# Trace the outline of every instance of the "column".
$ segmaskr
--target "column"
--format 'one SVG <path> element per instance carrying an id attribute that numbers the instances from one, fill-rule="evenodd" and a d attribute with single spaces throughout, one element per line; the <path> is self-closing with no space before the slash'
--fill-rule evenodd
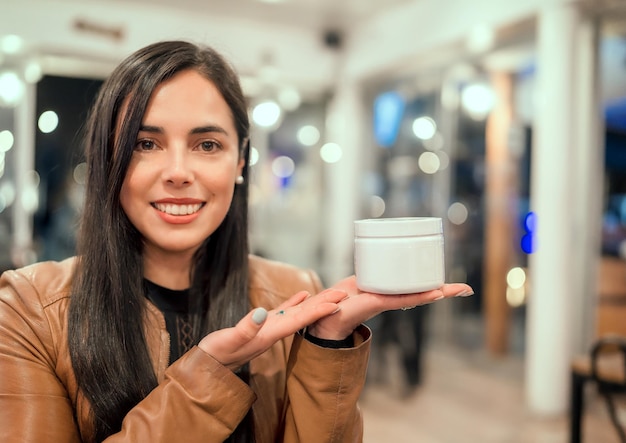
<path id="1" fill-rule="evenodd" d="M 353 223 L 359 216 L 360 185 L 364 144 L 366 110 L 362 101 L 361 90 L 357 81 L 344 80 L 338 82 L 334 96 L 329 104 L 327 115 L 326 135 L 325 142 L 337 143 L 341 147 L 342 157 L 337 163 L 323 164 L 324 169 L 323 212 L 321 219 L 324 220 L 323 239 L 323 265 L 322 276 L 328 286 L 353 273 L 353 244 L 354 234 Z"/>
<path id="2" fill-rule="evenodd" d="M 598 293 L 599 262 L 601 247 L 601 231 L 603 206 L 604 158 L 604 126 L 600 91 L 598 50 L 600 26 L 597 19 L 587 18 L 580 23 L 575 45 L 577 49 L 576 79 L 578 103 L 574 110 L 577 123 L 574 134 L 577 140 L 574 170 L 576 175 L 572 182 L 576 202 L 573 207 L 574 223 L 573 227 L 576 249 L 573 259 L 573 270 L 575 303 L 573 305 L 572 352 L 577 354 L 588 352 L 595 335 L 596 304 Z"/>
<path id="3" fill-rule="evenodd" d="M 13 238 L 12 243 L 12 258 L 16 266 L 23 266 L 36 260 L 33 251 L 33 226 L 32 211 L 25 207 L 24 202 L 25 195 L 32 190 L 32 172 L 35 167 L 35 129 L 36 84 L 26 83 L 24 96 L 14 110 L 15 138 L 15 145 L 13 149 L 13 161 L 16 196 L 12 209 Z"/>
<path id="4" fill-rule="evenodd" d="M 588 130 L 592 116 L 577 110 L 588 105 L 589 83 L 593 79 L 576 74 L 580 66 L 578 56 L 580 38 L 584 35 L 581 14 L 573 2 L 547 5 L 539 11 L 537 34 L 537 83 L 531 173 L 531 210 L 537 214 L 537 223 L 535 232 L 536 250 L 529 258 L 530 286 L 527 321 L 526 382 L 526 397 L 530 411 L 541 414 L 563 414 L 568 408 L 569 368 L 576 342 L 580 339 L 575 333 L 580 326 L 581 305 L 583 298 L 585 275 L 581 275 L 579 257 L 583 257 L 587 247 L 581 247 L 582 232 L 590 228 L 589 219 L 581 216 L 592 211 L 590 202 L 591 196 L 581 196 L 581 188 L 600 178 L 591 174 L 598 164 L 583 166 L 592 155 L 583 152 L 601 147 L 589 145 L 592 131 Z M 583 143 L 579 138 L 580 133 L 588 133 Z M 596 187 L 590 192 L 596 198 Z"/>
<path id="5" fill-rule="evenodd" d="M 510 309 L 506 297 L 506 275 L 513 262 L 514 254 L 511 238 L 517 213 L 515 209 L 517 189 L 517 176 L 509 146 L 509 136 L 513 119 L 513 76 L 505 72 L 494 72 L 491 76 L 491 82 L 498 100 L 487 121 L 486 132 L 486 198 L 484 264 L 484 304 L 486 345 L 489 352 L 495 355 L 505 355 L 509 349 L 510 317 Z"/>

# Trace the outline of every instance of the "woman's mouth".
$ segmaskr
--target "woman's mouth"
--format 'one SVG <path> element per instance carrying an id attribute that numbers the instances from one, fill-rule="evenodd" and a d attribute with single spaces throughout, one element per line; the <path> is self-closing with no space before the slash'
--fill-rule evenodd
<path id="1" fill-rule="evenodd" d="M 152 206 L 159 211 L 167 214 L 177 216 L 181 216 L 193 214 L 199 211 L 204 204 L 205 203 L 189 204 L 183 204 L 161 203 L 151 203 Z"/>

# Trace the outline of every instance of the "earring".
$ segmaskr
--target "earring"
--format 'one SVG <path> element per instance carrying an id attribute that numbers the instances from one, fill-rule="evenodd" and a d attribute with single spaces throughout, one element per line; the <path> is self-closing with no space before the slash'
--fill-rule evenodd
<path id="1" fill-rule="evenodd" d="M 239 185 L 240 185 L 244 183 L 244 177 L 241 175 L 240 175 L 236 178 L 235 183 Z"/>

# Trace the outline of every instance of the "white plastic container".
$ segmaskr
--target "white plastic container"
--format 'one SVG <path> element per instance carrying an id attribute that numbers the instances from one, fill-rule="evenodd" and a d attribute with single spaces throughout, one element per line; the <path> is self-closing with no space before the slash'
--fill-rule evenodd
<path id="1" fill-rule="evenodd" d="M 354 264 L 358 288 L 364 291 L 385 294 L 400 294 L 420 292 L 435 289 L 442 286 L 445 280 L 444 241 L 442 219 L 434 217 L 406 217 L 404 218 L 387 218 L 358 220 L 354 222 L 355 232 Z"/>

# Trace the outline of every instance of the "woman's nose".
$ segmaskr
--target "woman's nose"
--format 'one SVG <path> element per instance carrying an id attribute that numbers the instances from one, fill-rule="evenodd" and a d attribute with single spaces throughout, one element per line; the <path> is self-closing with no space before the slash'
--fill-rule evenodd
<path id="1" fill-rule="evenodd" d="M 163 180 L 175 186 L 180 186 L 188 184 L 192 182 L 194 177 L 193 174 L 191 160 L 186 150 L 180 149 L 171 149 L 166 157 L 162 175 Z"/>

